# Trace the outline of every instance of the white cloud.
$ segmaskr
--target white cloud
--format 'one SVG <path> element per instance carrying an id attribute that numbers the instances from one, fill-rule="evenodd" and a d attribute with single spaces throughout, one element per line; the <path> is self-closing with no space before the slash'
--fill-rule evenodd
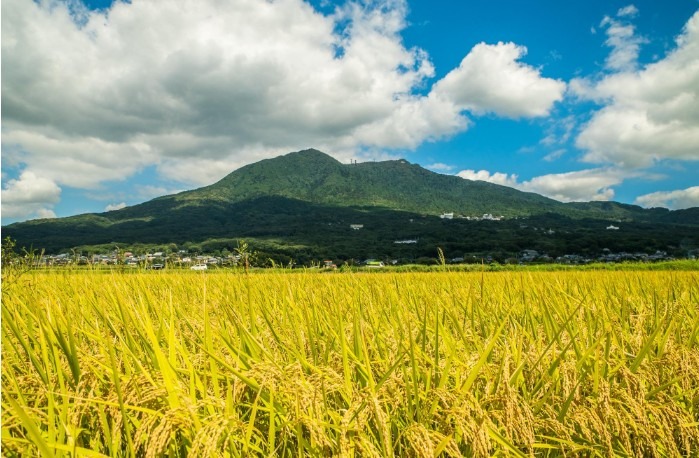
<path id="1" fill-rule="evenodd" d="M 46 208 L 39 208 L 35 213 L 37 219 L 41 219 L 56 218 L 56 214 L 52 209 Z"/>
<path id="2" fill-rule="evenodd" d="M 539 143 L 545 146 L 562 145 L 567 144 L 571 137 L 575 128 L 577 127 L 577 120 L 575 116 L 571 115 L 556 119 L 555 119 L 547 129 L 546 132 L 546 136 Z"/>
<path id="3" fill-rule="evenodd" d="M 95 190 L 104 182 L 122 180 L 151 165 L 165 178 L 193 184 L 208 184 L 244 164 L 307 147 L 316 147 L 346 159 L 371 150 L 378 157 L 395 148 L 415 148 L 424 142 L 441 139 L 466 130 L 470 124 L 464 112 L 491 113 L 514 118 L 546 115 L 565 90 L 564 82 L 542 77 L 539 70 L 520 61 L 527 50 L 512 43 L 476 46 L 444 80 L 427 87 L 435 72 L 427 54 L 422 49 L 406 47 L 401 36 L 408 12 L 407 0 L 350 1 L 325 16 L 304 0 L 251 1 L 185 0 L 174 2 L 115 2 L 107 11 L 87 11 L 79 2 L 6 0 L 2 4 L 2 158 L 58 185 Z"/>
<path id="4" fill-rule="evenodd" d="M 682 190 L 666 191 L 661 191 L 639 196 L 635 201 L 636 204 L 646 207 L 663 207 L 671 209 L 684 209 L 694 207 L 699 207 L 699 185 Z"/>
<path id="5" fill-rule="evenodd" d="M 25 166 L 60 183 L 89 188 L 102 181 L 117 179 L 147 165 L 159 165 L 162 173 L 180 168 L 172 163 L 184 158 L 190 167 L 190 174 L 195 182 L 212 173 L 197 173 L 197 160 L 224 165 L 241 164 L 308 146 L 326 146 L 329 151 L 373 147 L 415 146 L 426 139 L 452 133 L 467 127 L 460 113 L 429 108 L 435 104 L 410 94 L 435 73 L 425 52 L 403 46 L 400 31 L 405 27 L 406 3 L 398 0 L 378 1 L 368 5 L 349 3 L 331 16 L 323 16 L 302 0 L 283 0 L 272 2 L 229 1 L 223 4 L 214 0 L 171 2 L 160 5 L 147 2 L 115 3 L 107 13 L 80 11 L 79 26 L 65 4 L 9 0 L 3 2 L 2 29 L 3 152 L 12 148 L 22 152 Z M 407 129 L 401 124 L 413 118 Z"/>
<path id="6" fill-rule="evenodd" d="M 113 204 L 109 204 L 105 207 L 104 211 L 106 212 L 118 210 L 126 207 L 127 206 L 125 202 L 120 202 L 122 203 Z"/>
<path id="7" fill-rule="evenodd" d="M 383 119 L 375 122 L 358 127 L 354 135 L 346 138 L 340 139 L 337 143 L 347 150 L 358 144 L 389 147 L 394 148 L 414 148 L 425 141 L 435 141 L 466 130 L 470 123 L 461 113 L 465 108 L 459 106 L 447 97 L 437 94 L 433 90 L 427 97 L 417 97 L 408 95 L 401 98 L 401 105 Z"/>
<path id="8" fill-rule="evenodd" d="M 252 147 L 248 148 L 240 148 L 234 156 L 221 158 L 201 156 L 174 158 L 164 158 L 157 168 L 159 173 L 179 182 L 191 184 L 199 186 L 211 184 L 219 180 L 234 170 L 263 158 L 281 155 L 290 152 L 284 148 L 275 148 Z M 293 149 L 303 149 L 299 147 Z"/>
<path id="9" fill-rule="evenodd" d="M 501 43 L 494 45 L 482 43 L 475 46 L 463 60 L 458 68 L 453 70 L 434 86 L 434 93 L 453 101 L 457 105 L 476 114 L 492 113 L 511 118 L 543 116 L 548 115 L 554 103 L 561 100 L 567 85 L 562 81 L 542 77 L 539 70 L 518 61 L 528 52 L 525 47 L 510 43 Z"/>
<path id="10" fill-rule="evenodd" d="M 58 132 L 41 132 L 41 129 L 35 130 L 12 128 L 2 132 L 3 158 L 8 157 L 14 158 L 14 162 L 21 162 L 36 175 L 53 181 L 59 184 L 86 189 L 95 189 L 101 182 L 123 180 L 142 167 L 159 159 L 149 144 L 134 139 L 128 142 L 110 142 L 94 137 L 70 137 Z"/>
<path id="11" fill-rule="evenodd" d="M 476 171 L 474 170 L 469 169 L 458 172 L 456 175 L 462 178 L 477 181 L 484 181 L 510 187 L 518 187 L 517 176 L 514 174 L 510 175 L 503 173 L 496 172 L 491 174 L 489 171 L 485 170 Z"/>
<path id="12" fill-rule="evenodd" d="M 618 170 L 599 168 L 571 172 L 543 175 L 522 183 L 518 186 L 522 191 L 534 192 L 563 202 L 578 201 L 606 201 L 614 198 L 615 192 L 612 186 L 620 184 L 625 178 L 624 174 Z"/>
<path id="13" fill-rule="evenodd" d="M 631 71 L 636 69 L 641 44 L 648 42 L 645 39 L 636 35 L 634 25 L 623 22 L 623 18 L 634 16 L 639 12 L 632 4 L 619 10 L 617 16 L 621 19 L 615 19 L 608 16 L 604 17 L 599 26 L 605 28 L 605 32 L 607 36 L 606 45 L 612 49 L 605 62 L 606 69 L 616 71 Z"/>
<path id="14" fill-rule="evenodd" d="M 544 160 L 548 162 L 552 162 L 558 159 L 564 155 L 567 151 L 566 150 L 562 148 L 560 149 L 555 150 L 543 157 Z"/>
<path id="15" fill-rule="evenodd" d="M 51 207 L 60 200 L 61 189 L 52 180 L 36 176 L 32 171 L 25 171 L 16 179 L 11 179 L 4 184 L 1 195 L 2 197 L 2 211 L 3 217 L 15 218 L 50 217 L 55 217 Z"/>
<path id="16" fill-rule="evenodd" d="M 454 169 L 454 166 L 438 162 L 428 165 L 426 165 L 425 168 L 435 171 L 442 172 L 446 172 L 450 171 Z"/>
<path id="17" fill-rule="evenodd" d="M 538 176 L 526 181 L 519 181 L 516 174 L 510 175 L 498 172 L 494 173 L 484 170 L 479 171 L 469 170 L 460 171 L 457 175 L 465 179 L 485 181 L 518 189 L 522 191 L 540 194 L 563 202 L 584 201 L 611 200 L 615 193 L 612 187 L 621 183 L 630 175 L 618 169 L 604 168 L 597 168 L 578 171 Z"/>
<path id="18" fill-rule="evenodd" d="M 617 13 L 617 16 L 622 17 L 635 17 L 639 12 L 638 8 L 636 7 L 632 4 L 631 4 L 624 7 L 620 8 Z"/>
<path id="19" fill-rule="evenodd" d="M 576 141 L 577 146 L 585 151 L 584 160 L 593 163 L 612 163 L 619 167 L 634 168 L 644 168 L 664 159 L 699 161 L 699 11 L 690 18 L 683 32 L 677 39 L 677 48 L 660 61 L 649 65 L 639 71 L 625 71 L 605 76 L 600 81 L 576 80 L 571 83 L 571 90 L 581 98 L 593 100 L 605 104 L 582 129 Z"/>
<path id="20" fill-rule="evenodd" d="M 136 185 L 135 189 L 137 193 L 136 195 L 141 199 L 146 200 L 162 196 L 174 194 L 184 191 L 184 189 L 177 189 L 169 188 L 161 186 L 145 185 Z"/>
<path id="21" fill-rule="evenodd" d="M 107 14 L 91 13 L 79 29 L 61 3 L 48 8 L 41 4 L 8 0 L 3 3 L 2 55 L 6 70 L 3 76 L 3 124 L 12 129 L 19 125 L 50 138 L 94 139 L 125 146 L 145 142 L 157 156 L 231 160 L 240 149 L 260 146 L 267 150 L 282 148 L 287 152 L 300 144 L 357 145 L 356 137 L 367 146 L 390 147 L 417 144 L 428 137 L 441 134 L 427 116 L 441 116 L 441 110 L 429 112 L 429 103 L 415 103 L 420 99 L 409 95 L 435 72 L 424 51 L 404 48 L 399 32 L 405 27 L 406 4 L 402 1 L 380 1 L 366 7 L 351 2 L 331 16 L 323 16 L 301 0 L 270 2 L 231 1 L 223 5 L 215 1 L 187 1 L 157 5 L 144 2 L 116 3 Z M 393 113 L 425 107 L 427 111 L 416 116 L 431 125 L 419 131 L 416 138 L 410 139 L 353 134 L 387 120 L 402 121 L 409 113 L 397 117 Z M 448 126 L 465 127 L 463 121 L 449 119 Z M 333 31 L 344 24 L 341 34 Z"/>

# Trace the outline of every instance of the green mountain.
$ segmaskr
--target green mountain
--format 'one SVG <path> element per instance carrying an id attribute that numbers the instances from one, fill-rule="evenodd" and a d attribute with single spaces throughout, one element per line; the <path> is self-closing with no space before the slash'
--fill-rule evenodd
<path id="1" fill-rule="evenodd" d="M 468 230 L 497 224 L 480 236 L 481 246 L 472 241 L 458 245 L 486 250 L 490 246 L 501 248 L 504 240 L 519 236 L 521 241 L 507 249 L 516 251 L 536 244 L 531 237 L 516 235 L 521 226 L 529 226 L 514 218 L 527 218 L 539 224 L 564 226 L 576 231 L 589 227 L 593 234 L 609 222 L 622 222 L 666 234 L 658 244 L 656 235 L 640 237 L 647 249 L 695 243 L 691 235 L 699 224 L 699 208 L 672 212 L 665 209 L 644 210 L 640 207 L 611 202 L 563 203 L 538 195 L 494 184 L 435 173 L 404 160 L 343 164 L 319 151 L 311 149 L 261 161 L 238 169 L 213 185 L 160 198 L 115 211 L 17 223 L 4 227 L 2 232 L 17 240 L 19 246 L 41 247 L 53 252 L 77 246 L 123 243 L 179 244 L 219 241 L 225 245 L 238 238 L 256 239 L 270 250 L 292 253 L 302 247 L 311 255 L 342 251 L 357 256 L 376 254 L 393 242 L 403 238 L 422 238 L 437 246 L 454 238 L 454 229 L 459 227 L 464 237 L 474 236 Z M 460 218 L 448 222 L 437 217 L 445 212 L 472 217 L 490 214 L 507 218 L 499 222 L 469 221 Z M 349 224 L 364 224 L 360 237 L 349 228 Z M 668 233 L 674 237 L 667 242 Z"/>
<path id="2" fill-rule="evenodd" d="M 489 183 L 464 180 L 458 177 L 437 174 L 404 160 L 343 164 L 321 152 L 311 149 L 251 164 L 232 173 L 214 185 L 176 195 L 175 199 L 182 203 L 191 201 L 214 200 L 237 202 L 252 198 L 266 196 L 278 196 L 320 204 L 345 207 L 362 206 L 408 211 L 424 214 L 439 214 L 444 211 L 478 215 L 492 212 L 509 216 L 524 215 L 540 210 L 547 206 L 563 208 L 560 203 L 535 194 L 520 192 L 510 188 Z"/>

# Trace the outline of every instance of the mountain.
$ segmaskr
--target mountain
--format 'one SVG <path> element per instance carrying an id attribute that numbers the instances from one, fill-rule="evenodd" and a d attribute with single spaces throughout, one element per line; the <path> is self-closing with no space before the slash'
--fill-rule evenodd
<path id="1" fill-rule="evenodd" d="M 238 202 L 251 198 L 266 196 L 280 196 L 320 204 L 347 207 L 359 206 L 376 207 L 427 214 L 439 214 L 446 211 L 477 215 L 494 212 L 510 216 L 527 214 L 545 206 L 558 207 L 560 203 L 535 194 L 519 192 L 513 189 L 489 183 L 464 180 L 458 177 L 437 174 L 403 160 L 344 164 L 317 150 L 306 150 L 252 164 L 235 171 L 214 185 L 178 195 L 177 199 L 181 201 L 208 199 L 217 199 L 228 202 Z"/>
<path id="2" fill-rule="evenodd" d="M 490 214 L 505 217 L 507 222 L 500 222 L 496 233 L 511 227 L 500 238 L 515 234 L 522 223 L 514 223 L 516 217 L 576 227 L 606 227 L 599 222 L 621 221 L 638 225 L 663 226 L 662 231 L 681 237 L 677 244 L 692 242 L 690 227 L 699 226 L 699 215 L 696 209 L 673 211 L 658 209 L 645 210 L 640 207 L 612 202 L 563 203 L 541 196 L 490 183 L 435 173 L 404 160 L 343 164 L 320 151 L 309 149 L 254 163 L 238 169 L 212 185 L 163 197 L 116 211 L 54 219 L 44 219 L 12 224 L 3 228 L 3 233 L 17 240 L 19 246 L 34 246 L 56 251 L 78 246 L 123 243 L 180 244 L 246 238 L 259 239 L 284 250 L 291 246 L 300 247 L 321 254 L 342 247 L 349 251 L 368 242 L 357 243 L 357 236 L 348 228 L 350 224 L 366 224 L 362 234 L 374 242 L 374 251 L 394 239 L 420 237 L 439 243 L 442 232 L 447 236 L 454 227 L 472 222 L 455 219 L 450 230 L 438 216 L 445 212 L 474 217 Z M 498 244 L 491 233 L 483 238 Z M 525 236 L 520 244 L 531 243 Z"/>

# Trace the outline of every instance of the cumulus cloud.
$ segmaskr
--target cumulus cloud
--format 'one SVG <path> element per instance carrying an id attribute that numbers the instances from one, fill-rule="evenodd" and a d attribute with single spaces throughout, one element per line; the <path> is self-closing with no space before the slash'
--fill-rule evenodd
<path id="1" fill-rule="evenodd" d="M 411 148 L 464 131 L 471 125 L 464 112 L 491 113 L 514 118 L 546 115 L 554 102 L 560 100 L 566 84 L 542 77 L 539 70 L 520 61 L 526 49 L 515 44 L 477 45 L 445 80 L 428 87 L 436 71 L 423 49 L 405 47 L 401 34 L 406 25 L 407 0 L 349 1 L 325 15 L 303 0 L 255 1 L 186 0 L 175 2 L 115 2 L 108 10 L 88 11 L 80 2 L 5 0 L 2 15 L 2 158 L 58 185 L 95 190 L 104 182 L 125 179 L 147 166 L 154 166 L 163 178 L 197 185 L 208 184 L 246 163 L 311 146 L 333 153 L 340 159 L 356 157 L 359 152 Z"/>
<path id="2" fill-rule="evenodd" d="M 519 185 L 516 174 L 509 175 L 504 173 L 496 172 L 491 174 L 489 171 L 485 170 L 476 171 L 471 169 L 463 170 L 457 173 L 457 176 L 466 179 L 476 181 L 484 181 L 511 187 L 518 187 Z"/>
<path id="3" fill-rule="evenodd" d="M 663 59 L 637 71 L 623 71 L 604 76 L 599 81 L 577 80 L 571 82 L 571 90 L 581 98 L 593 100 L 604 105 L 583 128 L 576 140 L 576 145 L 585 151 L 583 160 L 593 163 L 612 163 L 619 167 L 632 168 L 645 168 L 665 159 L 699 161 L 699 11 L 690 18 L 682 34 L 676 39 L 677 47 Z"/>
<path id="4" fill-rule="evenodd" d="M 618 170 L 601 168 L 539 176 L 524 182 L 520 186 L 521 190 L 538 193 L 563 202 L 580 201 L 606 201 L 614 198 L 615 192 L 612 186 L 620 184 L 625 178 L 624 174 Z"/>
<path id="5" fill-rule="evenodd" d="M 101 182 L 123 180 L 144 166 L 157 159 L 157 155 L 149 144 L 136 140 L 124 143 L 106 141 L 95 137 L 70 137 L 58 132 L 45 132 L 20 128 L 7 128 L 2 134 L 3 150 L 3 159 L 8 158 L 15 163 L 22 163 L 37 176 L 53 181 L 58 184 L 87 189 L 95 189 Z"/>
<path id="6" fill-rule="evenodd" d="M 57 183 L 80 187 L 93 187 L 100 182 L 122 178 L 147 165 L 157 165 L 164 176 L 194 183 L 230 172 L 234 166 L 312 145 L 350 149 L 359 146 L 392 147 L 414 146 L 428 137 L 441 135 L 439 125 L 428 118 L 443 114 L 438 109 L 412 116 L 417 124 L 424 122 L 426 127 L 409 131 L 416 137 L 406 139 L 390 132 L 367 134 L 371 126 L 401 122 L 411 117 L 411 106 L 419 110 L 429 105 L 410 93 L 434 73 L 432 66 L 423 50 L 405 48 L 399 33 L 405 26 L 406 5 L 401 1 L 378 1 L 362 8 L 352 2 L 326 17 L 301 0 L 270 2 L 231 1 L 224 4 L 213 0 L 174 2 L 164 4 L 116 2 L 107 12 L 76 11 L 72 3 L 9 0 L 3 3 L 2 28 L 3 155 L 20 150 L 25 167 Z M 197 162 L 200 158 L 204 169 L 215 163 L 222 169 L 219 173 L 201 172 Z M 465 127 L 463 120 L 446 120 L 449 132 Z M 182 173 L 175 162 L 186 161 L 190 173 Z M 400 134 L 401 126 L 388 125 Z"/>
<path id="7" fill-rule="evenodd" d="M 534 192 L 563 202 L 580 201 L 604 201 L 613 199 L 615 193 L 612 187 L 621 183 L 628 175 L 621 170 L 608 168 L 597 168 L 563 173 L 542 175 L 526 181 L 519 181 L 517 175 L 497 172 L 467 170 L 461 171 L 457 175 L 463 178 L 471 180 L 480 180 L 511 187 L 527 192 Z"/>
<path id="8" fill-rule="evenodd" d="M 512 43 L 500 43 L 493 45 L 482 43 L 475 46 L 463 60 L 458 68 L 453 70 L 442 80 L 437 83 L 432 91 L 452 101 L 457 105 L 477 114 L 490 113 L 512 118 L 543 116 L 548 115 L 554 103 L 562 99 L 567 85 L 562 81 L 542 77 L 539 70 L 519 61 L 527 52 L 526 48 Z"/>
<path id="9" fill-rule="evenodd" d="M 686 189 L 670 191 L 661 191 L 643 195 L 638 197 L 635 201 L 636 204 L 646 207 L 663 207 L 671 209 L 684 209 L 694 207 L 699 207 L 699 186 L 695 186 Z"/>
<path id="10" fill-rule="evenodd" d="M 21 218 L 38 218 L 56 217 L 51 207 L 60 200 L 61 189 L 52 181 L 48 179 L 36 176 L 33 172 L 25 171 L 16 179 L 11 179 L 5 182 L 1 193 L 2 201 L 2 212 L 4 217 Z"/>
<path id="11" fill-rule="evenodd" d="M 47 208 L 38 208 L 40 209 L 36 210 L 35 215 L 36 219 L 43 219 L 56 218 L 57 216 L 55 212 L 51 209 Z"/>
<path id="12" fill-rule="evenodd" d="M 438 94 L 433 90 L 428 96 L 420 97 L 409 95 L 399 97 L 400 105 L 383 119 L 358 127 L 353 136 L 340 139 L 336 142 L 341 149 L 350 150 L 357 145 L 383 146 L 393 148 L 414 148 L 425 141 L 436 141 L 467 129 L 471 122 L 461 113 L 466 109 L 448 98 Z"/>
<path id="13" fill-rule="evenodd" d="M 127 206 L 125 202 L 121 202 L 121 203 L 114 204 L 110 204 L 105 207 L 105 211 L 107 212 L 121 209 L 126 207 Z"/>

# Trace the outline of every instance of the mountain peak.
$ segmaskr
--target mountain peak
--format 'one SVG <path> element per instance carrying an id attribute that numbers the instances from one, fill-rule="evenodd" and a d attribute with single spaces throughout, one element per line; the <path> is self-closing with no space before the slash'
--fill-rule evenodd
<path id="1" fill-rule="evenodd" d="M 308 148 L 306 149 L 297 151 L 286 154 L 286 156 L 301 155 L 317 155 L 328 156 L 327 154 L 321 151 L 314 148 Z"/>
<path id="2" fill-rule="evenodd" d="M 299 159 L 321 161 L 336 163 L 340 162 L 329 155 L 323 152 L 313 148 L 307 149 L 289 153 L 276 159 L 284 158 L 291 159 Z"/>

